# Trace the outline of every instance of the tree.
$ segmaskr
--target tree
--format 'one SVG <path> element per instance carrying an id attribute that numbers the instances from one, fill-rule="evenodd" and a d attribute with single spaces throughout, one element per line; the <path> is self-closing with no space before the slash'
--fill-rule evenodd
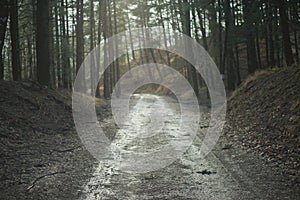
<path id="1" fill-rule="evenodd" d="M 286 0 L 277 0 L 277 5 L 279 9 L 280 17 L 280 23 L 282 34 L 283 46 L 285 58 L 287 66 L 290 66 L 295 63 L 294 62 L 292 50 L 291 45 L 290 36 L 289 25 L 289 21 L 288 17 L 287 12 Z"/>
<path id="2" fill-rule="evenodd" d="M 258 66 L 256 49 L 255 44 L 255 29 L 254 24 L 255 22 L 253 14 L 252 14 L 254 10 L 255 2 L 251 0 L 243 0 L 244 10 L 245 31 L 247 48 L 247 56 L 248 70 L 249 74 L 251 74 L 255 72 Z"/>
<path id="3" fill-rule="evenodd" d="M 117 24 L 118 26 L 117 19 L 117 11 L 116 0 L 113 0 L 114 17 L 114 34 L 118 34 L 118 28 Z M 115 60 L 116 76 L 116 77 L 117 82 L 120 78 L 120 66 L 119 59 L 117 59 Z M 119 53 L 119 47 L 118 38 L 116 42 L 115 40 L 115 52 L 114 52 L 116 56 L 117 57 Z M 116 92 L 117 96 L 119 96 L 121 92 L 120 90 L 120 86 L 118 83 L 116 87 Z"/>
<path id="4" fill-rule="evenodd" d="M 270 0 L 268 0 L 266 3 L 267 21 L 267 30 L 268 30 L 266 35 L 268 35 L 268 39 L 269 53 L 269 66 L 274 67 L 276 63 L 275 60 L 275 50 L 274 43 L 273 22 L 274 24 L 273 15 L 273 8 L 270 3 Z"/>
<path id="5" fill-rule="evenodd" d="M 38 0 L 37 3 L 37 33 L 36 38 L 37 60 L 37 79 L 39 83 L 43 85 L 48 86 L 50 85 L 50 72 L 49 41 L 49 0 Z"/>
<path id="6" fill-rule="evenodd" d="M 114 43 L 110 45 L 104 44 L 105 49 L 101 49 L 97 55 L 104 54 L 104 63 L 111 59 L 115 61 L 104 73 L 104 81 L 99 82 L 97 88 L 90 88 L 100 97 L 100 88 L 104 90 L 105 97 L 109 98 L 115 86 L 117 92 L 120 88 L 114 85 L 126 69 L 130 69 L 141 63 L 156 62 L 162 62 L 174 67 L 186 76 L 196 93 L 200 92 L 199 87 L 203 86 L 200 76 L 193 66 L 167 51 L 141 48 L 152 34 L 146 29 L 140 29 L 140 36 L 137 40 L 140 49 L 131 51 L 119 59 L 115 57 L 122 47 L 129 49 L 134 47 L 134 37 L 131 31 L 137 28 L 145 28 L 159 25 L 163 27 L 160 33 L 164 40 L 164 46 L 172 48 L 183 43 L 178 40 L 180 33 L 171 34 L 171 28 L 191 37 L 203 45 L 206 50 L 210 52 L 220 69 L 221 74 L 226 75 L 228 88 L 232 89 L 244 79 L 244 73 L 240 74 L 246 66 L 249 74 L 253 73 L 260 67 L 270 67 L 286 65 L 290 66 L 294 63 L 294 59 L 299 63 L 299 35 L 298 31 L 299 19 L 299 0 L 254 0 L 149 0 L 145 1 L 135 0 L 120 1 L 116 0 L 93 0 L 88 2 L 83 0 L 55 0 L 51 1 L 27 0 L 20 1 L 14 0 L 0 0 L 0 78 L 19 80 L 27 79 L 36 80 L 48 86 L 48 76 L 53 86 L 64 87 L 70 89 L 78 71 L 84 60 L 85 51 L 91 51 L 97 43 L 125 30 L 129 32 L 125 39 L 128 43 Z M 92 78 L 87 82 L 82 79 L 82 88 L 86 92 L 86 84 L 91 84 L 96 87 L 94 82 L 101 77 L 97 77 L 101 69 L 93 68 L 86 77 Z M 99 66 L 101 61 L 95 59 L 92 65 Z M 153 71 L 149 70 L 150 77 L 153 76 Z M 6 34 L 8 29 L 11 34 Z M 8 22 L 10 26 L 6 30 Z"/>
<path id="7" fill-rule="evenodd" d="M 70 68 L 69 49 L 69 36 L 68 25 L 69 27 L 68 20 L 68 9 L 67 0 L 65 3 L 65 0 L 61 0 L 60 14 L 62 35 L 61 47 L 62 57 L 62 79 L 63 87 L 69 89 L 71 88 L 70 79 L 69 81 L 70 75 Z"/>
<path id="8" fill-rule="evenodd" d="M 77 9 L 76 20 L 77 21 L 76 28 L 76 73 L 78 73 L 83 62 L 84 56 L 84 40 L 83 23 L 84 25 L 83 18 L 83 0 L 77 0 L 76 2 L 77 6 L 76 11 Z M 80 80 L 81 87 L 83 94 L 85 91 L 86 85 L 85 78 L 84 80 L 85 75 L 83 74 L 82 78 L 84 79 Z"/>
<path id="9" fill-rule="evenodd" d="M 83 25 L 83 0 L 77 0 L 77 9 L 76 22 L 77 20 L 76 29 L 76 72 L 78 72 L 83 61 L 84 55 L 84 42 Z"/>
<path id="10" fill-rule="evenodd" d="M 230 0 L 224 0 L 225 14 L 225 20 L 226 32 L 224 48 L 226 53 L 224 57 L 224 58 L 226 61 L 226 65 L 228 77 L 227 82 L 228 80 L 228 89 L 231 91 L 235 89 L 235 78 L 234 63 L 234 59 L 233 46 L 234 42 L 233 37 L 233 30 L 234 26 L 233 22 L 232 9 L 230 5 Z"/>
<path id="11" fill-rule="evenodd" d="M 190 16 L 191 7 L 190 2 L 189 4 L 188 0 L 179 0 L 179 6 L 180 12 L 182 15 L 181 21 L 182 23 L 183 33 L 188 36 L 191 37 L 191 14 Z M 196 70 L 192 65 L 188 63 L 186 67 L 187 68 L 188 78 L 189 81 L 193 86 L 194 91 L 197 96 L 199 95 L 198 83 L 198 79 L 197 75 Z M 189 47 L 185 44 L 185 50 L 187 53 L 189 48 Z M 189 55 L 193 57 L 195 55 Z M 192 51 L 188 52 L 190 53 L 192 53 Z"/>
<path id="12" fill-rule="evenodd" d="M 57 80 L 58 84 L 58 87 L 62 87 L 62 83 L 61 66 L 60 46 L 61 43 L 59 35 L 60 28 L 59 27 L 59 9 L 58 2 L 56 2 L 55 7 L 54 15 L 55 25 L 55 40 L 56 46 L 55 44 L 56 54 L 56 62 L 55 62 L 57 70 L 56 71 Z"/>
<path id="13" fill-rule="evenodd" d="M 18 9 L 17 0 L 10 0 L 10 33 L 11 37 L 12 55 L 12 68 L 13 80 L 18 81 L 22 80 L 21 79 L 21 71 L 20 60 L 19 43 L 18 24 Z"/>
<path id="14" fill-rule="evenodd" d="M 1 81 L 4 77 L 4 64 L 3 59 L 4 61 L 3 54 L 3 50 L 5 38 L 7 26 L 9 12 L 9 4 L 8 0 L 1 0 L 0 3 L 0 55 L 0 79 Z"/>
<path id="15" fill-rule="evenodd" d="M 104 47 L 104 60 L 103 62 L 105 67 L 107 65 L 108 53 L 107 41 L 106 43 L 108 29 L 107 22 L 107 0 L 103 0 L 101 8 L 102 8 L 101 14 L 103 22 L 102 31 L 103 31 Z M 109 76 L 108 70 L 105 70 L 104 73 L 104 98 L 108 99 L 110 97 Z"/>

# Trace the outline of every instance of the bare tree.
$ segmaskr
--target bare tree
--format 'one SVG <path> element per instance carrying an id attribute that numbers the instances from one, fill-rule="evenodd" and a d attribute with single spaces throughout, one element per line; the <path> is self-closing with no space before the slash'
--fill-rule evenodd
<path id="1" fill-rule="evenodd" d="M 19 42 L 18 23 L 18 4 L 17 6 L 18 1 L 16 0 L 10 0 L 10 33 L 11 37 L 12 55 L 12 68 L 13 80 L 18 81 L 22 80 L 21 79 L 21 70 L 20 61 Z"/>
<path id="2" fill-rule="evenodd" d="M 0 55 L 0 79 L 3 79 L 4 77 L 4 66 L 3 50 L 5 38 L 7 26 L 9 11 L 9 4 L 8 0 L 1 0 L 0 3 Z"/>
<path id="3" fill-rule="evenodd" d="M 50 67 L 49 46 L 49 0 L 38 0 L 37 3 L 37 33 L 36 38 L 37 60 L 37 78 L 39 83 L 43 85 L 48 86 L 50 85 Z"/>
<path id="4" fill-rule="evenodd" d="M 287 66 L 290 66 L 295 63 L 294 62 L 292 50 L 291 45 L 290 36 L 289 25 L 289 21 L 288 17 L 287 12 L 286 0 L 277 0 L 277 5 L 279 9 L 280 17 L 280 24 L 282 33 L 283 45 L 285 58 Z"/>

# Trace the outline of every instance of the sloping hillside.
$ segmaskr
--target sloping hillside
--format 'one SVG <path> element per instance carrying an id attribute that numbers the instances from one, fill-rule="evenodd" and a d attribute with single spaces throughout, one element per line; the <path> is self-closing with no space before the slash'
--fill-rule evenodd
<path id="1" fill-rule="evenodd" d="M 229 109 L 228 113 L 230 124 L 234 129 L 234 138 L 242 142 L 242 144 L 254 150 L 256 150 L 270 161 L 286 170 L 288 174 L 299 177 L 300 173 L 300 84 L 300 67 L 291 67 L 293 68 L 277 69 L 258 72 L 253 76 L 248 78 L 238 90 L 234 92 L 229 101 Z"/>
<path id="2" fill-rule="evenodd" d="M 80 140 L 75 130 L 73 121 L 71 103 L 70 93 L 65 91 L 59 92 L 44 88 L 37 84 L 33 83 L 21 83 L 0 81 L 0 199 L 75 199 L 80 196 L 82 183 L 89 175 L 93 165 L 94 160 L 82 145 Z M 101 113 L 100 118 L 106 117 L 107 113 Z"/>

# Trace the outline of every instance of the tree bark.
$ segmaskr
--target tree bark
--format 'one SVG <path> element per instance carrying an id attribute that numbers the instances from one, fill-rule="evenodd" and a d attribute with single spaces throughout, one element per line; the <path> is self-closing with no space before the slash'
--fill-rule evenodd
<path id="1" fill-rule="evenodd" d="M 250 74 L 254 73 L 257 69 L 258 65 L 257 58 L 257 54 L 255 44 L 255 28 L 253 24 L 255 23 L 254 20 L 252 13 L 253 11 L 253 3 L 255 3 L 251 0 L 243 0 L 244 10 L 244 17 L 246 34 L 247 46 L 247 54 L 248 70 L 249 74 Z"/>
<path id="2" fill-rule="evenodd" d="M 92 0 L 90 0 L 90 33 L 90 52 L 92 52 L 94 48 L 94 31 L 95 27 L 94 10 L 94 1 Z M 94 85 L 95 83 L 95 57 L 91 57 L 90 70 L 90 76 L 91 92 L 92 96 L 94 94 L 96 89 Z"/>
<path id="3" fill-rule="evenodd" d="M 77 23 L 76 28 L 76 72 L 78 72 L 83 61 L 84 55 L 84 45 L 83 28 L 83 0 L 77 0 L 77 14 L 76 18 Z"/>
<path id="4" fill-rule="evenodd" d="M 58 10 L 59 8 L 56 1 L 55 12 L 55 34 L 56 34 L 55 38 L 56 46 L 55 44 L 56 50 L 56 62 L 57 72 L 56 72 L 58 87 L 62 87 L 62 83 L 61 68 L 60 50 L 60 41 L 59 32 L 58 15 Z"/>
<path id="5" fill-rule="evenodd" d="M 294 64 L 293 54 L 292 51 L 290 37 L 289 25 L 289 21 L 287 13 L 286 0 L 277 0 L 280 16 L 280 24 L 282 33 L 283 45 L 284 53 L 287 66 L 290 66 Z"/>
<path id="6" fill-rule="evenodd" d="M 228 90 L 232 91 L 235 89 L 236 75 L 235 77 L 236 74 L 234 70 L 234 56 L 233 47 L 234 43 L 233 38 L 233 19 L 232 12 L 230 4 L 230 0 L 226 0 L 224 1 L 225 13 L 225 23 L 226 27 L 225 46 L 224 44 L 225 48 L 224 47 L 226 54 L 224 57 L 225 57 L 227 73 L 228 77 L 227 75 Z"/>
<path id="7" fill-rule="evenodd" d="M 84 56 L 84 43 L 83 24 L 83 0 L 77 0 L 76 2 L 77 6 L 76 8 L 77 12 L 76 17 L 77 24 L 76 25 L 76 73 L 78 73 L 83 62 Z M 81 92 L 85 93 L 86 88 L 85 75 L 86 74 L 82 74 L 82 80 L 80 80 L 80 83 L 82 91 Z M 85 71 L 81 72 L 84 73 L 84 72 Z"/>
<path id="8" fill-rule="evenodd" d="M 21 75 L 20 56 L 19 42 L 18 25 L 18 9 L 17 0 L 10 0 L 10 33 L 11 37 L 12 53 L 12 68 L 13 80 L 16 81 L 20 81 L 21 79 Z"/>
<path id="9" fill-rule="evenodd" d="M 3 80 L 4 78 L 4 65 L 3 50 L 5 38 L 7 26 L 9 11 L 9 4 L 8 0 L 1 0 L 0 3 L 0 80 Z"/>
<path id="10" fill-rule="evenodd" d="M 179 0 L 180 5 L 179 5 L 182 15 L 182 20 L 181 18 L 182 23 L 183 33 L 188 36 L 191 37 L 191 17 L 190 13 L 191 9 L 191 6 L 188 0 Z M 188 79 L 192 86 L 196 95 L 199 96 L 198 79 L 197 75 L 196 70 L 191 64 L 187 63 L 186 65 L 188 75 Z M 190 47 L 187 47 L 186 43 L 184 44 L 185 48 L 185 50 L 191 57 L 195 56 L 190 54 L 192 54 L 192 51 L 190 51 Z"/>
<path id="11" fill-rule="evenodd" d="M 115 55 L 116 61 L 115 59 L 116 76 L 116 83 L 120 78 L 120 66 L 119 59 L 117 57 L 119 53 L 119 48 L 118 37 L 117 40 L 115 42 Z M 114 13 L 113 11 L 114 17 L 114 34 L 118 35 L 118 30 L 117 15 L 117 11 L 116 0 L 113 0 L 113 7 Z M 116 94 L 118 97 L 121 93 L 121 88 L 119 84 L 117 83 L 115 87 L 116 87 Z"/>
<path id="12" fill-rule="evenodd" d="M 103 22 L 103 26 L 102 31 L 103 31 L 104 47 L 104 60 L 103 62 L 105 67 L 107 65 L 108 55 L 108 49 L 106 40 L 107 38 L 107 4 L 107 0 L 103 0 L 101 1 L 102 5 L 102 10 L 101 14 Z M 105 70 L 104 73 L 104 96 L 107 100 L 110 97 L 109 76 L 108 70 Z"/>
<path id="13" fill-rule="evenodd" d="M 37 3 L 37 33 L 36 38 L 37 60 L 37 78 L 39 83 L 43 85 L 48 86 L 50 85 L 50 68 L 49 47 L 49 0 L 38 0 Z"/>
<path id="14" fill-rule="evenodd" d="M 267 3 L 267 16 L 269 20 L 268 23 L 268 36 L 269 54 L 269 63 L 271 68 L 275 66 L 276 65 L 275 56 L 274 38 L 273 18 L 272 16 L 273 12 L 272 8 L 270 4 L 270 0 Z"/>

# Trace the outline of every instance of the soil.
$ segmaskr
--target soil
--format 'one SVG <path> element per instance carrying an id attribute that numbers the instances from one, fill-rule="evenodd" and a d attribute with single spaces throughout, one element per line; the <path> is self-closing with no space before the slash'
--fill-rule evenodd
<path id="1" fill-rule="evenodd" d="M 253 152 L 246 151 L 239 145 L 228 139 L 226 134 L 220 137 L 218 142 L 214 149 L 204 159 L 199 156 L 202 145 L 203 137 L 206 133 L 210 117 L 207 107 L 201 106 L 202 115 L 200 122 L 200 129 L 193 143 L 187 151 L 174 162 L 170 165 L 157 170 L 144 173 L 127 173 L 120 169 L 124 168 L 132 170 L 136 168 L 148 169 L 152 167 L 151 162 L 141 162 L 137 159 L 131 162 L 127 161 L 122 162 L 119 158 L 126 157 L 126 153 L 131 152 L 147 152 L 151 149 L 159 149 L 162 143 L 169 141 L 177 141 L 177 148 L 183 142 L 185 134 L 179 133 L 175 134 L 179 126 L 180 112 L 177 100 L 162 96 L 140 94 L 135 97 L 136 104 L 134 102 L 129 114 L 134 114 L 126 124 L 130 126 L 124 126 L 118 130 L 113 143 L 128 152 L 122 152 L 115 151 L 112 157 L 101 161 L 95 168 L 94 172 L 89 181 L 85 184 L 84 195 L 80 199 L 88 200 L 117 199 L 135 200 L 144 199 L 168 199 L 172 200 L 193 199 L 209 200 L 230 199 L 251 200 L 258 199 L 283 200 L 281 199 L 294 200 L 298 200 L 300 195 L 299 185 L 295 185 L 289 178 L 281 174 L 281 170 L 274 166 L 269 166 L 260 156 Z M 160 134 L 147 138 L 147 142 L 131 137 L 142 132 L 144 126 L 146 127 L 152 123 L 148 119 L 149 115 L 143 115 L 158 107 L 162 114 L 160 118 L 163 125 Z M 162 161 L 171 155 L 164 154 L 155 159 Z M 196 125 L 192 122 L 186 122 L 189 127 Z"/>
<path id="2" fill-rule="evenodd" d="M 279 166 L 285 175 L 290 177 L 295 180 L 295 184 L 299 184 L 300 168 L 300 67 L 290 67 L 292 68 L 278 69 L 258 72 L 246 80 L 242 85 L 233 95 L 228 103 L 228 120 L 231 131 L 227 131 L 227 136 L 233 140 L 237 141 L 248 149 L 257 152 L 267 160 L 270 164 Z"/>
<path id="3" fill-rule="evenodd" d="M 95 161 L 82 145 L 80 140 L 74 128 L 71 103 L 70 93 L 66 91 L 57 92 L 49 89 L 44 88 L 32 82 L 22 83 L 0 81 L 0 173 L 0 199 L 77 199 L 81 194 L 82 183 L 87 179 L 92 171 Z M 106 102 L 102 101 L 97 103 L 97 107 L 103 111 L 98 113 L 100 120 L 106 118 L 110 115 L 109 106 Z"/>
<path id="4" fill-rule="evenodd" d="M 127 174 L 117 170 L 107 161 L 99 162 L 94 159 L 82 144 L 75 130 L 72 114 L 71 99 L 71 93 L 63 90 L 57 91 L 45 88 L 32 82 L 17 83 L 0 81 L 0 199 L 127 199 L 299 199 L 300 194 L 299 173 L 299 155 L 300 77 L 300 68 L 295 68 L 261 72 L 248 79 L 229 101 L 228 121 L 223 134 L 215 148 L 206 159 L 198 159 L 197 154 L 201 145 L 201 141 L 197 140 L 183 157 L 164 169 L 144 174 Z M 118 131 L 111 114 L 109 101 L 97 100 L 96 105 L 97 114 L 108 137 L 117 142 Z M 205 112 L 204 117 L 208 120 L 203 120 L 201 127 L 206 128 L 210 113 Z M 164 99 L 165 103 L 171 105 L 175 103 L 170 100 Z M 202 109 L 208 111 L 208 106 Z M 142 144 L 138 147 L 144 148 Z"/>

